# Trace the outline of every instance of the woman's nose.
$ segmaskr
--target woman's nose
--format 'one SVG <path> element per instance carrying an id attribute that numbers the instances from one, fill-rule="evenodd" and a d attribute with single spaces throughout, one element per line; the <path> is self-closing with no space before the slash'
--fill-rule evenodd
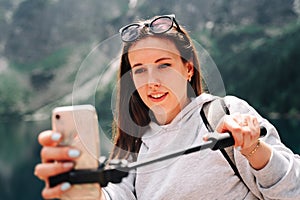
<path id="1" fill-rule="evenodd" d="M 148 86 L 151 88 L 159 87 L 161 84 L 159 77 L 158 71 L 157 73 L 155 69 L 154 71 L 153 68 L 149 70 L 148 71 Z"/>
<path id="2" fill-rule="evenodd" d="M 148 83 L 148 87 L 153 90 L 159 88 L 161 84 L 158 82 L 150 82 L 152 83 Z"/>

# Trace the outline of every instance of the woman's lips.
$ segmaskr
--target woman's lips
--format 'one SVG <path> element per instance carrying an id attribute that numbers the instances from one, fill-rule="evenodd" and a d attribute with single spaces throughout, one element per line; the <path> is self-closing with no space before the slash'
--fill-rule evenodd
<path id="1" fill-rule="evenodd" d="M 168 93 L 169 92 L 164 92 L 166 93 L 154 93 L 147 96 L 151 99 L 151 101 L 155 102 L 159 102 L 164 100 L 166 97 Z"/>

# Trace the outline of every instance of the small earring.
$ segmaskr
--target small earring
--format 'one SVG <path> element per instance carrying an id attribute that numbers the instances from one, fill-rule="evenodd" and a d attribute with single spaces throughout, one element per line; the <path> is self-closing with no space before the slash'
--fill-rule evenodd
<path id="1" fill-rule="evenodd" d="M 188 80 L 188 82 L 191 82 L 191 77 L 189 77 Z"/>

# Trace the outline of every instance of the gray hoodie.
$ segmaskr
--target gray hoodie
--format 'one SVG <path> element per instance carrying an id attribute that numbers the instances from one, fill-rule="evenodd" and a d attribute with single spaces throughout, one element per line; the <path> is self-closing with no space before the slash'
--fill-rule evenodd
<path id="1" fill-rule="evenodd" d="M 210 200 L 217 199 L 248 199 L 271 199 L 300 200 L 300 157 L 292 152 L 281 143 L 279 136 L 276 130 L 267 120 L 263 118 L 250 106 L 244 101 L 238 98 L 231 96 L 225 96 L 225 102 L 231 113 L 249 113 L 257 116 L 260 124 L 267 129 L 267 134 L 262 140 L 272 146 L 272 153 L 271 158 L 267 165 L 261 170 L 256 170 L 251 167 L 243 155 L 238 151 L 232 148 L 231 149 L 235 163 L 247 187 L 241 182 L 223 156 L 220 151 L 213 151 L 209 149 L 185 155 L 139 168 L 135 171 L 132 171 L 120 184 L 110 184 L 103 189 L 106 199 L 119 200 L 136 199 L 140 200 L 185 199 L 206 199 Z M 142 142 L 138 157 L 138 161 L 165 154 L 172 151 L 189 147 L 203 143 L 202 137 L 208 132 L 199 114 L 203 104 L 215 98 L 214 96 L 207 94 L 201 94 L 183 109 L 170 124 L 161 126 L 153 122 L 150 123 L 148 129 L 142 138 Z"/>

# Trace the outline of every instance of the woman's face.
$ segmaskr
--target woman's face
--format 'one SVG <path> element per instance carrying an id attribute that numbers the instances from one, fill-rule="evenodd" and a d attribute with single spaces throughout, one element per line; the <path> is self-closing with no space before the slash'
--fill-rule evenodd
<path id="1" fill-rule="evenodd" d="M 169 40 L 153 37 L 149 37 L 139 41 L 131 47 L 129 49 L 128 56 L 131 67 L 131 74 L 136 88 L 142 100 L 153 112 L 157 120 L 161 124 L 166 124 L 171 122 L 174 118 L 189 101 L 187 94 L 187 89 L 188 79 L 192 77 L 193 73 L 193 64 L 190 62 L 183 63 L 179 52 L 174 43 Z"/>

